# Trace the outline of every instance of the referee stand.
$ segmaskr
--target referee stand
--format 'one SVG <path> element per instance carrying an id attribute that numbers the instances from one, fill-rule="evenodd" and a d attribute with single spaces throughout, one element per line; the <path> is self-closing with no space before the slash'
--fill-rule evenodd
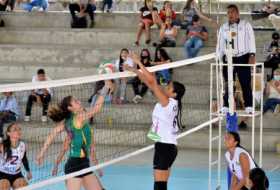
<path id="1" fill-rule="evenodd" d="M 256 87 L 259 86 L 262 92 L 264 88 L 264 63 L 248 64 L 232 64 L 232 47 L 230 43 L 227 43 L 226 55 L 228 58 L 228 63 L 224 63 L 220 60 L 216 58 L 216 62 L 211 64 L 210 75 L 210 120 L 216 117 L 220 118 L 218 125 L 218 135 L 214 136 L 213 133 L 213 128 L 212 124 L 209 128 L 209 183 L 208 188 L 209 190 L 213 189 L 213 183 L 212 174 L 214 169 L 217 169 L 217 183 L 215 183 L 215 189 L 221 189 L 221 161 L 222 151 L 221 153 L 222 145 L 222 131 L 226 130 L 222 128 L 225 122 L 226 114 L 221 112 L 224 104 L 223 97 L 225 93 L 225 88 L 229 88 L 229 96 L 230 110 L 236 108 L 235 111 L 238 117 L 242 117 L 251 120 L 251 154 L 253 158 L 255 158 L 256 148 L 256 126 L 259 126 L 259 156 L 258 165 L 262 168 L 262 159 L 263 155 L 262 151 L 263 137 L 263 93 L 261 93 L 260 97 L 260 102 L 258 108 L 257 107 L 256 99 L 258 92 Z M 253 103 L 252 108 L 252 113 L 249 114 L 245 112 L 246 111 L 235 106 L 235 100 L 230 100 L 231 97 L 234 97 L 234 93 L 235 82 L 232 77 L 229 76 L 228 86 L 225 86 L 225 81 L 223 75 L 223 67 L 232 67 L 232 72 L 235 67 L 249 67 L 251 71 L 251 76 L 252 80 L 251 84 L 252 90 L 252 99 Z M 213 156 L 213 148 L 215 144 L 218 146 L 218 150 L 217 155 Z M 217 108 L 213 109 L 212 101 L 217 101 Z M 228 73 L 228 75 L 233 75 L 233 73 Z M 257 80 L 260 76 L 261 80 Z"/>

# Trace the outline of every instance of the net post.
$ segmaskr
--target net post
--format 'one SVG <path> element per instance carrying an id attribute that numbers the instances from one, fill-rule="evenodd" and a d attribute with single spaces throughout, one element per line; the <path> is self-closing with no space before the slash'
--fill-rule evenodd
<path id="1" fill-rule="evenodd" d="M 262 167 L 262 163 L 263 151 L 262 147 L 263 143 L 263 93 L 261 94 L 260 107 L 261 114 L 260 117 L 260 135 L 259 152 L 259 166 Z M 261 69 L 261 89 L 263 92 L 264 86 L 264 65 L 262 62 Z"/>
<path id="2" fill-rule="evenodd" d="M 212 160 L 212 122 L 209 126 L 209 158 L 208 165 L 209 163 L 208 174 L 208 190 L 209 190 L 213 189 L 211 188 L 212 180 L 212 164 L 211 166 Z M 208 119 L 212 120 L 212 105 L 213 93 L 212 95 L 213 91 L 212 89 L 213 83 L 213 67 L 211 63 L 210 68 L 211 66 L 210 71 L 210 112 L 209 116 L 210 118 Z"/>
<path id="3" fill-rule="evenodd" d="M 252 147 L 251 154 L 254 159 L 255 157 L 255 118 L 256 120 L 255 115 L 255 100 L 256 84 L 256 64 L 254 64 L 253 67 L 253 88 L 252 92 L 253 90 L 252 97 L 253 103 L 252 108 L 253 106 L 252 121 L 252 136 L 251 149 Z"/>

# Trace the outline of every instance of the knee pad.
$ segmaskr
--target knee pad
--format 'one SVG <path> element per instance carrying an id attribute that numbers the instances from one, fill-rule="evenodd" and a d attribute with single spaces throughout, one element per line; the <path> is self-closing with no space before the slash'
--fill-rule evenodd
<path id="1" fill-rule="evenodd" d="M 154 190 L 167 190 L 167 182 L 165 181 L 157 181 L 159 182 L 154 182 Z"/>

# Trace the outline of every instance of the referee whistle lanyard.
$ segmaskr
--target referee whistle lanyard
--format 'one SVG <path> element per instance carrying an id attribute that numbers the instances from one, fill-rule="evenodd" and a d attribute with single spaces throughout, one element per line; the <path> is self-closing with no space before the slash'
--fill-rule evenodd
<path id="1" fill-rule="evenodd" d="M 234 44 L 233 37 L 235 34 L 234 32 L 230 31 L 228 33 L 228 40 L 226 46 L 226 51 L 228 67 L 227 66 L 228 76 L 228 93 L 229 111 L 230 115 L 233 116 L 234 112 L 234 104 L 233 87 L 233 59 L 232 61 L 233 54 L 233 50 Z"/>

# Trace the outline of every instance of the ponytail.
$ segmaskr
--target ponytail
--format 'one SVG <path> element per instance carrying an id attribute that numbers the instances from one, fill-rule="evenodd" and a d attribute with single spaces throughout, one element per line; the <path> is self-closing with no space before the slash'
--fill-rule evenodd
<path id="1" fill-rule="evenodd" d="M 68 96 L 64 98 L 60 104 L 61 105 L 57 105 L 50 108 L 48 112 L 48 116 L 55 122 L 60 122 L 64 120 L 65 119 L 70 118 L 71 113 L 68 109 L 68 105 L 69 107 L 71 104 L 72 96 Z"/>
<path id="2" fill-rule="evenodd" d="M 185 127 L 182 123 L 182 99 L 185 93 L 185 86 L 182 84 L 178 82 L 174 81 L 173 83 L 174 93 L 176 93 L 176 97 L 175 98 L 178 102 L 178 111 L 176 117 L 177 122 L 179 129 L 183 130 Z"/>

